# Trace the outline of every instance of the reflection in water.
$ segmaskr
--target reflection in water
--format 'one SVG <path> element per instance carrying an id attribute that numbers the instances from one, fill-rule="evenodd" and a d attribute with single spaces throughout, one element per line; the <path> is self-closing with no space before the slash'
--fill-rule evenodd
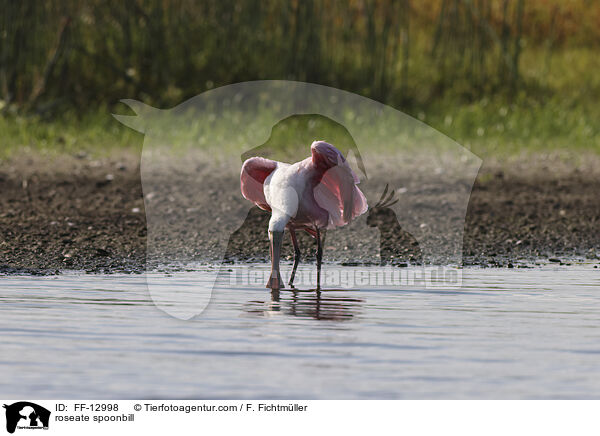
<path id="1" fill-rule="evenodd" d="M 334 296 L 327 294 L 332 291 L 325 290 L 317 291 L 312 290 L 306 291 L 293 290 L 285 292 L 271 291 L 271 301 L 249 301 L 246 311 L 247 313 L 258 316 L 271 316 L 278 313 L 304 318 L 313 318 L 319 320 L 325 320 L 338 321 L 351 320 L 360 312 L 361 304 L 364 300 L 342 296 Z"/>

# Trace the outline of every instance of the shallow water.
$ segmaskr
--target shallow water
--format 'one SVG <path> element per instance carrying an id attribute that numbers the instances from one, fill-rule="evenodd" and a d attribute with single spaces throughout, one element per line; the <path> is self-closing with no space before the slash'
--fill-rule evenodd
<path id="1" fill-rule="evenodd" d="M 329 398 L 341 399 L 442 398 L 600 398 L 600 274 L 590 266 L 514 270 L 465 269 L 462 289 L 446 289 L 363 287 L 359 290 L 329 290 L 321 293 L 281 291 L 278 302 L 262 285 L 218 289 L 205 312 L 191 321 L 176 320 L 155 307 L 150 298 L 143 276 L 66 274 L 52 277 L 2 277 L 0 284 L 0 397 L 9 398 Z M 193 273 L 182 272 L 171 275 L 180 285 L 193 278 Z"/>

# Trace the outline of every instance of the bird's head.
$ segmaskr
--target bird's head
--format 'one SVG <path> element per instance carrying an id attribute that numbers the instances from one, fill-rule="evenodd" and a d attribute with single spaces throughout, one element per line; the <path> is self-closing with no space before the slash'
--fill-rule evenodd
<path id="1" fill-rule="evenodd" d="M 389 191 L 389 185 L 387 184 L 377 204 L 369 209 L 369 213 L 367 219 L 367 225 L 371 227 L 380 227 L 386 225 L 396 217 L 395 213 L 390 207 L 399 201 L 395 196 L 395 190 Z"/>

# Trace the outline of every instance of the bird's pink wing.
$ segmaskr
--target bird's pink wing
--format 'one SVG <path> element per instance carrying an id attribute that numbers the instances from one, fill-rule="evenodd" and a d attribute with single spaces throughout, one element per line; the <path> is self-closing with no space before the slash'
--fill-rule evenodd
<path id="1" fill-rule="evenodd" d="M 312 144 L 311 148 L 313 165 L 319 170 L 324 171 L 320 184 L 315 188 L 314 193 L 317 204 L 329 212 L 329 227 L 342 226 L 364 213 L 368 208 L 365 196 L 356 185 L 359 183 L 359 178 L 350 167 L 341 152 L 332 145 L 322 141 L 317 141 Z"/>
<path id="2" fill-rule="evenodd" d="M 240 178 L 242 195 L 247 199 L 251 201 L 263 210 L 272 211 L 266 200 L 264 194 L 264 180 L 277 168 L 277 162 L 269 159 L 258 157 L 254 157 L 245 161 L 242 167 Z"/>

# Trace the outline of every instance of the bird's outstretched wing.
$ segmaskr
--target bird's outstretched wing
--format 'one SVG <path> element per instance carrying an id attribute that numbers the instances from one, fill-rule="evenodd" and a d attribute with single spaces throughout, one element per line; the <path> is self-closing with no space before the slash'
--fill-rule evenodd
<path id="1" fill-rule="evenodd" d="M 240 176 L 241 190 L 243 196 L 254 203 L 263 210 L 272 211 L 265 198 L 264 191 L 264 180 L 277 168 L 278 162 L 260 157 L 254 157 L 245 161 L 242 167 Z"/>
<path id="2" fill-rule="evenodd" d="M 314 166 L 323 172 L 320 184 L 314 189 L 315 199 L 320 206 L 329 212 L 329 227 L 341 226 L 347 224 L 353 219 L 362 214 L 368 209 L 366 198 L 357 186 L 359 178 L 350 167 L 341 152 L 332 145 L 323 141 L 316 141 L 311 145 L 312 161 Z"/>

